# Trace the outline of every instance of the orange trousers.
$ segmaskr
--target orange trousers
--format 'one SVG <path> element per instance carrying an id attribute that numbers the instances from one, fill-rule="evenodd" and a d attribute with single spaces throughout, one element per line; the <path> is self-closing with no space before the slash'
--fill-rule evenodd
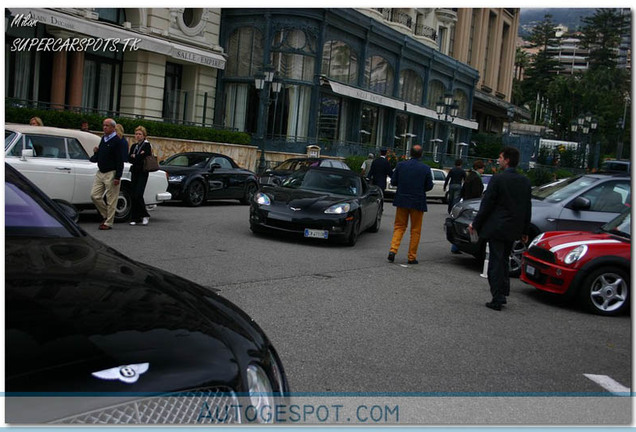
<path id="1" fill-rule="evenodd" d="M 398 207 L 396 207 L 396 212 L 393 235 L 391 243 L 390 252 L 397 253 L 408 224 L 409 218 L 411 223 L 409 248 L 408 253 L 408 260 L 415 260 L 420 240 L 423 216 L 424 212 L 420 210 Z"/>

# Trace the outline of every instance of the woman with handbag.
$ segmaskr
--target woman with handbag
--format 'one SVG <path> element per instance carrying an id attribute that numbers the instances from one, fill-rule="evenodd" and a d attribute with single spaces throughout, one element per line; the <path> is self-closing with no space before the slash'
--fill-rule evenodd
<path id="1" fill-rule="evenodd" d="M 144 168 L 144 162 L 145 158 L 152 155 L 152 149 L 150 143 L 146 140 L 147 132 L 144 126 L 139 126 L 135 128 L 135 137 L 136 143 L 131 146 L 128 158 L 131 165 L 130 169 L 131 173 L 131 196 L 132 200 L 130 225 L 148 225 L 150 216 L 147 211 L 143 197 L 149 174 Z"/>

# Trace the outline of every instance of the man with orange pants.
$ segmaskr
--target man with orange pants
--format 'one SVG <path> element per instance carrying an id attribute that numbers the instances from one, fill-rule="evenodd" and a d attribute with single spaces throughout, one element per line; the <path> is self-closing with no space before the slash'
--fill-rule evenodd
<path id="1" fill-rule="evenodd" d="M 427 211 L 426 192 L 433 188 L 432 172 L 429 166 L 419 161 L 423 151 L 421 145 L 414 145 L 410 150 L 411 159 L 398 163 L 392 175 L 391 182 L 397 189 L 393 202 L 393 206 L 397 207 L 396 212 L 393 235 L 389 254 L 387 260 L 393 263 L 410 218 L 410 240 L 408 254 L 408 264 L 418 264 L 417 253 L 421 232 L 423 213 Z"/>

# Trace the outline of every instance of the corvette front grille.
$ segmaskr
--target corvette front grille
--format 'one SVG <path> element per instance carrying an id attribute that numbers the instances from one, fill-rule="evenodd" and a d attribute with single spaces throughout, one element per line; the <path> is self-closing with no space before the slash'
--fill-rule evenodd
<path id="1" fill-rule="evenodd" d="M 236 395 L 228 389 L 211 388 L 145 398 L 106 407 L 55 421 L 51 424 L 220 424 L 241 423 L 240 410 L 236 408 L 239 404 Z"/>

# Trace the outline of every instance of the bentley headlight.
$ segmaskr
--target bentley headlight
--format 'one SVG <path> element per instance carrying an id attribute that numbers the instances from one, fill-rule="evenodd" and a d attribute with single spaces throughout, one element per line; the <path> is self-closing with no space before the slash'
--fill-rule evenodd
<path id="1" fill-rule="evenodd" d="M 461 213 L 461 216 L 466 219 L 471 221 L 475 219 L 475 218 L 478 213 L 478 211 L 473 209 L 467 209 Z"/>
<path id="2" fill-rule="evenodd" d="M 569 265 L 577 261 L 583 257 L 586 253 L 588 249 L 587 245 L 582 245 L 577 247 L 571 251 L 567 254 L 564 260 L 564 263 Z"/>
<path id="3" fill-rule="evenodd" d="M 265 194 L 261 192 L 259 192 L 254 195 L 254 200 L 257 204 L 262 205 L 268 206 L 271 205 L 271 201 L 268 195 Z"/>
<path id="4" fill-rule="evenodd" d="M 544 234 L 545 233 L 540 233 L 542 234 L 537 235 L 530 243 L 528 247 L 528 249 L 532 247 L 537 245 L 539 241 L 543 238 Z"/>
<path id="5" fill-rule="evenodd" d="M 349 203 L 341 203 L 332 206 L 325 210 L 324 213 L 329 214 L 345 214 L 349 212 L 351 207 Z"/>
<path id="6" fill-rule="evenodd" d="M 268 377 L 264 370 L 258 366 L 253 364 L 247 367 L 248 392 L 251 406 L 246 409 L 246 414 L 250 411 L 250 415 L 246 415 L 247 420 L 259 423 L 274 423 L 273 411 L 275 407 L 275 402 L 272 387 Z"/>
<path id="7" fill-rule="evenodd" d="M 185 175 L 174 175 L 168 177 L 168 182 L 171 183 L 179 183 L 183 181 L 186 177 Z"/>

